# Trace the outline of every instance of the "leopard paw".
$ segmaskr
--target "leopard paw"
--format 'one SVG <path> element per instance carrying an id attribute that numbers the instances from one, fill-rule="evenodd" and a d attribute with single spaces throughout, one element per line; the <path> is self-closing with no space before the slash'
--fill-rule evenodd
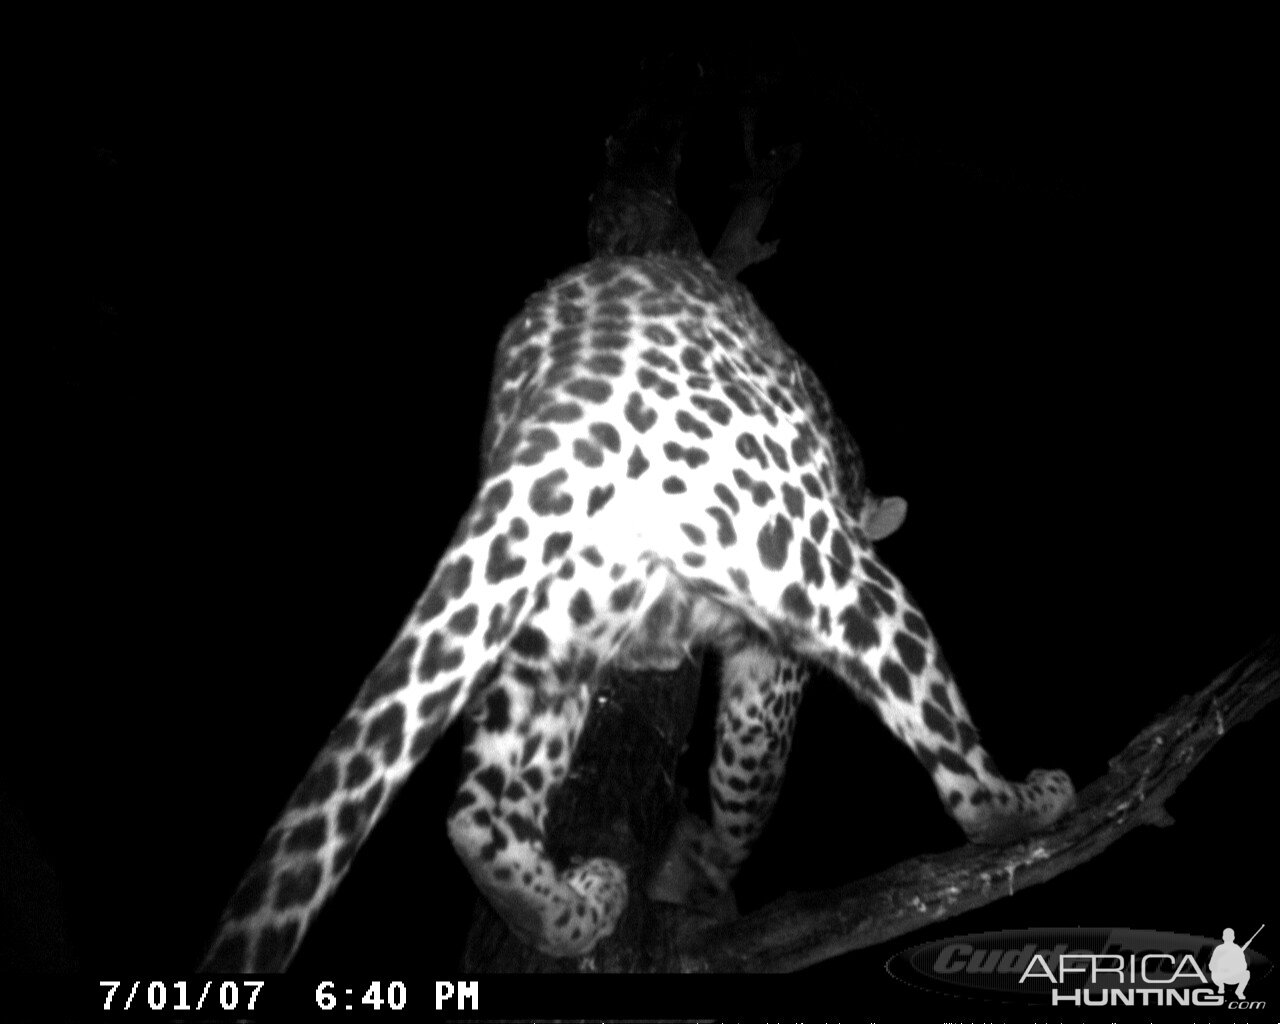
<path id="1" fill-rule="evenodd" d="M 1035 769 L 1029 773 L 1023 787 L 1027 800 L 1023 813 L 1034 818 L 1039 828 L 1046 828 L 1059 820 L 1075 808 L 1076 800 L 1075 788 L 1067 773 L 1060 770 Z"/>
<path id="2" fill-rule="evenodd" d="M 691 814 L 685 814 L 675 828 L 662 857 L 646 888 L 646 893 L 651 901 L 677 904 L 719 920 L 732 920 L 738 916 L 737 907 L 730 888 L 732 874 L 715 838 L 713 829 L 701 819 Z"/>
<path id="3" fill-rule="evenodd" d="M 609 858 L 597 857 L 572 866 L 561 873 L 560 881 L 578 898 L 567 905 L 564 912 L 545 918 L 541 938 L 537 944 L 542 951 L 554 956 L 578 956 L 587 954 L 602 940 L 613 933 L 628 903 L 628 888 L 625 868 Z"/>
<path id="4" fill-rule="evenodd" d="M 1028 774 L 1024 783 L 1002 783 L 1008 787 L 1007 792 L 985 802 L 986 814 L 964 823 L 965 831 L 972 842 L 991 845 L 1013 842 L 1048 828 L 1069 813 L 1075 807 L 1075 789 L 1069 777 L 1064 771 L 1037 769 Z"/>

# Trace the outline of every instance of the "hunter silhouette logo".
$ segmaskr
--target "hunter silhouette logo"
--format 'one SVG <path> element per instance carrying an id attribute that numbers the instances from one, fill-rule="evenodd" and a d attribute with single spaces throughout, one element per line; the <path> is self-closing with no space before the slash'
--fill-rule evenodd
<path id="1" fill-rule="evenodd" d="M 1268 958 L 1251 946 L 1265 923 L 1242 945 L 1236 945 L 1234 930 L 1226 928 L 1221 937 L 1125 928 L 1054 928 L 993 932 L 946 937 L 899 952 L 885 964 L 889 973 L 902 983 L 944 994 L 1055 1006 L 1090 1007 L 1221 1007 L 1225 1009 L 1264 1009 L 1266 1001 L 1246 1000 L 1246 985 L 1255 989 L 1273 968 Z"/>
<path id="2" fill-rule="evenodd" d="M 1247 966 L 1244 952 L 1265 926 L 1264 923 L 1242 947 L 1234 944 L 1235 932 L 1229 927 L 1223 930 L 1223 942 L 1214 951 L 1211 957 L 1209 966 L 1211 978 L 1219 993 L 1223 995 L 1226 985 L 1236 985 L 1236 999 L 1243 999 L 1245 988 L 1251 976 Z"/>

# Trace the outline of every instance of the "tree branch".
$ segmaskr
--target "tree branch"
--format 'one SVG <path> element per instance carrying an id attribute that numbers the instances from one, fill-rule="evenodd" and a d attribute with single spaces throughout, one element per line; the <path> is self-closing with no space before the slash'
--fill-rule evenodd
<path id="1" fill-rule="evenodd" d="M 775 972 L 796 970 L 854 950 L 878 944 L 1042 883 L 1093 858 L 1137 826 L 1174 824 L 1164 803 L 1229 730 L 1250 719 L 1280 695 L 1280 634 L 1274 634 L 1198 693 L 1181 698 L 1143 730 L 1109 764 L 1109 772 L 1079 793 L 1077 810 L 1058 829 L 1003 848 L 968 846 L 944 854 L 913 859 L 880 873 L 833 890 L 790 895 L 735 922 L 701 931 L 687 946 L 672 970 L 691 972 Z"/>
<path id="2" fill-rule="evenodd" d="M 712 263 L 728 278 L 736 277 L 746 268 L 769 258 L 777 251 L 778 241 L 763 242 L 758 238 L 772 206 L 778 187 L 785 175 L 798 164 L 802 148 L 796 144 L 772 152 L 760 159 L 748 148 L 749 177 L 737 186 L 740 197 L 711 256 Z M 748 140 L 753 133 L 747 132 Z"/>
<path id="3" fill-rule="evenodd" d="M 1109 773 L 1079 792 L 1077 809 L 1058 829 L 1003 847 L 968 845 L 946 853 L 911 859 L 880 873 L 831 890 L 789 895 L 731 923 L 710 925 L 697 910 L 649 902 L 641 889 L 667 834 L 657 823 L 672 823 L 679 814 L 679 795 L 670 779 L 694 708 L 680 693 L 698 690 L 698 667 L 689 663 L 678 673 L 609 672 L 595 739 L 585 738 L 584 764 L 612 764 L 578 783 L 608 795 L 588 802 L 570 796 L 555 831 L 581 839 L 583 827 L 595 840 L 602 835 L 599 825 L 583 824 L 592 818 L 617 822 L 624 817 L 647 824 L 632 827 L 631 857 L 613 846 L 637 880 L 618 932 L 584 960 L 556 960 L 537 953 L 515 939 L 482 900 L 463 966 L 473 971 L 638 972 L 786 972 L 889 940 L 1010 896 L 1014 891 L 1041 884 L 1097 856 L 1135 827 L 1173 825 L 1164 803 L 1229 730 L 1252 718 L 1280 695 L 1280 634 L 1274 634 L 1198 693 L 1182 697 L 1144 729 L 1109 763 Z M 657 799 L 663 809 L 637 813 L 646 799 Z M 660 784 L 638 785 L 643 778 Z"/>

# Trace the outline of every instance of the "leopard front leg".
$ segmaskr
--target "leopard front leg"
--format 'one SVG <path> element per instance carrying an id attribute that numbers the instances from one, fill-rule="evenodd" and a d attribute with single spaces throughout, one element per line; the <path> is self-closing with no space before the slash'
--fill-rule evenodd
<path id="1" fill-rule="evenodd" d="M 724 654 L 716 729 L 716 747 L 710 772 L 713 847 L 710 852 L 723 876 L 721 888 L 728 887 L 770 818 L 780 791 L 803 688 L 808 676 L 808 667 L 757 640 Z"/>
<path id="2" fill-rule="evenodd" d="M 803 688 L 809 673 L 808 667 L 756 638 L 723 650 L 715 749 L 710 770 L 711 827 L 690 815 L 681 821 L 649 893 L 652 898 L 689 905 L 704 902 L 714 894 L 725 893 L 772 814 L 780 791 Z"/>
<path id="3" fill-rule="evenodd" d="M 448 834 L 476 882 L 513 931 L 544 953 L 560 957 L 588 954 L 601 939 L 612 933 L 627 902 L 626 870 L 610 859 L 594 858 L 559 871 L 546 854 L 544 828 L 549 791 L 564 779 L 588 707 L 586 687 L 563 687 L 538 677 L 529 665 L 508 664 L 486 690 L 482 704 L 473 713 L 473 727 L 464 760 L 464 780 L 450 815 Z"/>

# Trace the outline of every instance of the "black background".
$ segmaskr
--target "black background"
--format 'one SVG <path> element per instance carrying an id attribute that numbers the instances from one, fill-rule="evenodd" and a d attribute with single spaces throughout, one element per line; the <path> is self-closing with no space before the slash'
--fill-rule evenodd
<path id="1" fill-rule="evenodd" d="M 865 453 L 873 488 L 909 498 L 907 526 L 880 549 L 929 615 L 988 748 L 1009 775 L 1060 766 L 1086 784 L 1151 716 L 1240 656 L 1275 623 L 1273 323 L 1264 311 L 1261 74 L 1246 25 L 1148 29 L 1104 24 L 804 25 L 673 36 L 665 29 L 511 27 L 483 31 L 421 20 L 149 25 L 143 42 L 125 25 L 68 53 L 53 129 L 72 159 L 51 181 L 66 258 L 18 452 L 39 572 L 25 592 L 36 618 L 37 668 L 19 679 L 2 790 L 44 867 L 14 871 L 11 955 L 20 969 L 186 973 L 269 824 L 419 593 L 473 492 L 489 367 L 498 333 L 533 289 L 585 257 L 586 206 L 608 136 L 627 109 L 641 58 L 667 53 L 726 77 L 779 68 L 786 86 L 766 131 L 806 146 L 765 230 L 782 248 L 744 278 L 789 341 L 812 362 Z M 1176 828 L 1141 831 L 1055 882 L 911 937 L 1037 925 L 1125 925 L 1209 934 L 1280 920 L 1264 824 L 1274 813 L 1275 709 L 1228 738 L 1169 803 Z M 742 884 L 750 897 L 833 884 L 961 840 L 914 761 L 831 678 L 818 679 L 806 701 L 781 808 Z M 452 734 L 417 773 L 300 951 L 298 971 L 449 976 L 474 893 L 443 832 L 459 748 Z M 705 120 L 685 151 L 685 204 L 711 246 L 733 201 L 726 184 L 741 173 L 731 108 Z M 882 962 L 907 941 L 819 967 L 816 974 L 895 1006 L 912 995 L 883 976 Z"/>

